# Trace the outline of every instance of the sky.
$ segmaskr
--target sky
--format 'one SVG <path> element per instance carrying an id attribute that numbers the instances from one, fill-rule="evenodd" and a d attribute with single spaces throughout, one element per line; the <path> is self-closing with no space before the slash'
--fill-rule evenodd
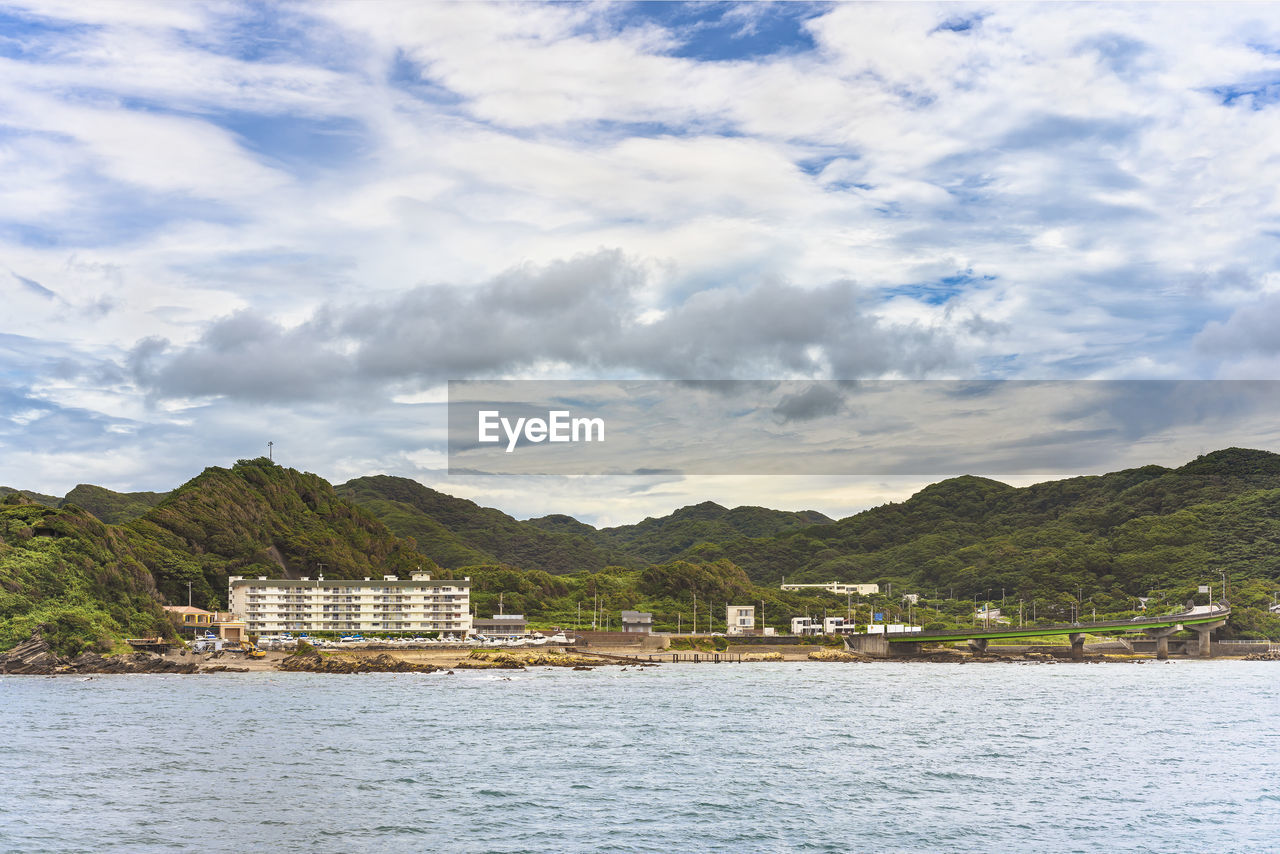
<path id="1" fill-rule="evenodd" d="M 561 511 L 600 524 L 627 523 L 705 499 L 843 514 L 905 496 L 935 478 L 792 474 L 491 477 L 447 472 L 446 382 L 465 379 L 648 380 L 1268 380 L 1280 377 L 1280 5 L 1265 4 L 352 3 L 0 3 L 0 444 L 0 483 L 57 495 L 84 481 L 120 490 L 171 489 L 207 467 L 263 454 L 337 482 L 374 472 L 402 475 L 523 517 Z M 1154 442 L 1147 463 L 1185 463 L 1185 447 Z M 1280 451 L 1271 434 L 1247 434 L 1221 436 Z"/>

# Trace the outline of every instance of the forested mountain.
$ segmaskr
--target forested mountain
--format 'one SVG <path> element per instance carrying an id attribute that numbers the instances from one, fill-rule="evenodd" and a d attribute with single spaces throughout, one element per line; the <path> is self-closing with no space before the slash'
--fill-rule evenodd
<path id="1" fill-rule="evenodd" d="M 668 516 L 648 518 L 637 524 L 603 529 L 600 533 L 604 541 L 613 543 L 647 563 L 662 563 L 672 559 L 700 543 L 714 543 L 746 538 L 768 537 L 813 526 L 830 524 L 834 520 L 816 511 L 787 512 L 752 506 L 742 506 L 729 509 L 710 501 L 678 509 Z"/>
<path id="2" fill-rule="evenodd" d="M 369 513 L 336 494 L 331 484 L 314 474 L 298 472 L 262 459 L 240 461 L 231 469 L 212 467 L 171 493 L 147 514 L 121 527 L 138 538 L 137 551 L 155 577 L 158 589 L 173 601 L 185 601 L 188 581 L 192 582 L 197 605 L 225 604 L 226 578 L 232 574 L 295 578 L 320 574 L 335 578 L 356 578 L 437 568 L 432 560 L 415 549 L 412 541 L 397 537 Z"/>
<path id="3" fill-rule="evenodd" d="M 74 655 L 88 648 L 108 652 L 119 637 L 152 635 L 168 629 L 151 574 L 136 552 L 130 533 L 107 525 L 87 512 L 73 506 L 59 509 L 35 502 L 13 492 L 0 501 L 0 650 L 27 639 L 37 627 L 42 627 L 46 638 L 63 654 Z"/>
<path id="4" fill-rule="evenodd" d="M 61 507 L 72 504 L 88 511 L 100 520 L 109 524 L 120 524 L 140 517 L 163 500 L 169 493 L 145 492 L 121 493 L 101 487 L 87 484 L 80 484 L 75 487 L 57 504 Z"/>
<path id="5" fill-rule="evenodd" d="M 8 489 L 0 504 L 0 649 L 42 624 L 67 650 L 161 629 L 159 603 L 168 601 L 222 608 L 229 574 L 347 578 L 407 573 L 418 567 L 473 576 L 475 611 L 487 614 L 499 601 L 534 618 L 569 625 L 583 608 L 605 615 L 626 607 L 653 611 L 660 628 L 687 624 L 698 601 L 700 622 L 720 620 L 729 601 L 763 602 L 771 624 L 785 628 L 787 616 L 853 606 L 827 594 L 783 594 L 779 580 L 873 582 L 894 588 L 864 604 L 893 612 L 906 592 L 919 593 L 928 604 L 921 619 L 954 623 L 971 619 L 974 599 L 1031 603 L 1041 618 L 1064 619 L 1076 609 L 1096 608 L 1099 614 L 1130 614 L 1138 596 L 1154 595 L 1159 608 L 1177 607 L 1203 585 L 1229 581 L 1233 629 L 1280 636 L 1280 620 L 1265 611 L 1280 583 L 1280 455 L 1228 448 L 1174 469 L 1151 466 L 1018 488 L 972 475 L 935 483 L 910 498 L 834 522 L 821 515 L 702 503 L 632 525 L 598 530 L 564 515 L 523 522 L 399 477 L 358 478 L 335 489 L 321 478 L 260 459 L 240 461 L 230 469 L 210 468 L 169 494 L 123 493 L 82 485 L 62 500 Z M 153 501 L 143 514 L 115 526 L 87 512 L 123 520 Z"/>
<path id="6" fill-rule="evenodd" d="M 895 582 L 932 593 L 934 589 L 967 597 L 999 589 L 1022 598 L 1081 590 L 1108 604 L 1155 589 L 1217 578 L 1223 572 L 1240 579 L 1280 577 L 1280 456 L 1264 452 L 1233 449 L 1208 454 L 1176 470 L 1151 466 L 1098 476 L 1051 481 L 1019 489 L 983 478 L 959 477 L 931 485 L 906 501 L 875 508 L 832 524 L 760 539 L 746 539 L 693 548 L 683 556 L 702 560 L 726 558 L 738 564 L 757 582 L 837 580 Z"/>
<path id="7" fill-rule="evenodd" d="M 399 536 L 413 537 L 421 551 L 446 568 L 482 564 L 505 564 L 556 574 L 598 570 L 611 564 L 636 565 L 630 557 L 575 531 L 548 530 L 517 520 L 500 511 L 433 490 L 410 479 L 383 475 L 359 478 L 336 487 L 337 494 L 359 504 Z M 589 526 L 580 526 L 594 533 Z"/>
<path id="8" fill-rule="evenodd" d="M 57 507 L 60 503 L 61 499 L 55 496 L 46 495 L 26 490 L 17 489 L 5 486 L 0 486 L 0 501 L 12 494 L 18 494 L 35 503 L 51 507 Z"/>

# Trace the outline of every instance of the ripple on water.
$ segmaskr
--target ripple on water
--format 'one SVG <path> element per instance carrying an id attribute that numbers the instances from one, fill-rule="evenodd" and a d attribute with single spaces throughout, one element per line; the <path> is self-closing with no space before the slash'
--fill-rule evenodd
<path id="1" fill-rule="evenodd" d="M 896 664 L 850 667 L 801 663 L 746 667 L 669 667 L 632 671 L 532 671 L 512 677 L 477 672 L 434 681 L 380 673 L 351 680 L 307 674 L 226 674 L 217 679 L 136 678 L 76 683 L 6 677 L 0 684 L 0 851 L 268 850 L 373 851 L 925 851 L 1272 850 L 1280 836 L 1276 750 L 1280 737 L 1274 670 L 1180 662 L 1178 667 L 956 667 Z M 239 709 L 234 727 L 221 728 L 222 715 L 191 710 Z"/>

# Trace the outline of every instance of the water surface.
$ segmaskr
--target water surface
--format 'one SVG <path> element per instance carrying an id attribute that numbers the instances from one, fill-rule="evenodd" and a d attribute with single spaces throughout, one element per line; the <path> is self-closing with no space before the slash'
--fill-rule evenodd
<path id="1" fill-rule="evenodd" d="M 1280 666 L 1270 662 L 1182 662 L 1104 665 L 771 664 L 669 665 L 654 669 L 540 670 L 506 673 L 323 675 L 273 673 L 194 676 L 0 677 L 0 851 L 175 851 L 458 852 L 569 851 L 851 851 L 1094 852 L 1099 850 L 1256 852 L 1280 850 Z"/>

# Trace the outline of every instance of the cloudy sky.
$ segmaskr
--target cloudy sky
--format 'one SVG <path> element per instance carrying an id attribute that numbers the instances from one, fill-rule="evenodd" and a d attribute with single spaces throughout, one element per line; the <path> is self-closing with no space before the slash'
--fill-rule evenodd
<path id="1" fill-rule="evenodd" d="M 451 379 L 1271 379 L 1280 376 L 1280 153 L 1280 5 L 763 4 L 85 3 L 0 3 L 0 483 L 58 494 L 83 481 L 121 489 L 168 489 L 210 466 L 276 449 L 277 459 L 337 481 L 377 472 L 399 473 L 523 516 L 560 511 L 603 522 L 630 521 L 705 498 L 843 513 L 907 493 L 924 480 L 785 477 L 471 478 L 445 473 L 445 382 Z"/>

